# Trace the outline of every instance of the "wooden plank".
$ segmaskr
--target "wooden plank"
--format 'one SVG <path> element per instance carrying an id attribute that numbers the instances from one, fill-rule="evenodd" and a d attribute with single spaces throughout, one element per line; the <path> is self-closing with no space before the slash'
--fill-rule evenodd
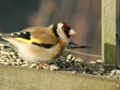
<path id="1" fill-rule="evenodd" d="M 102 27 L 103 33 L 101 33 L 105 36 L 103 36 L 104 46 L 103 45 L 104 50 L 103 48 L 104 53 L 104 57 L 105 63 L 111 64 L 115 64 L 116 58 L 115 54 L 116 52 L 115 45 L 116 47 L 116 40 L 115 36 L 116 30 L 116 0 L 102 0 Z"/>
<path id="2" fill-rule="evenodd" d="M 95 77 L 86 75 L 77 75 L 70 73 L 63 72 L 47 71 L 39 71 L 31 69 L 27 69 L 19 68 L 10 67 L 0 66 L 0 90 L 120 90 L 120 81 L 110 80 L 102 78 Z"/>

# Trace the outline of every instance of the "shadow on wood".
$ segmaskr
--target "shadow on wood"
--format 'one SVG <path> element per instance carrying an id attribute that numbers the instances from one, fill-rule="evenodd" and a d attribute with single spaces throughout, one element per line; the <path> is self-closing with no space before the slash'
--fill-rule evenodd
<path id="1" fill-rule="evenodd" d="M 116 46 L 108 43 L 104 43 L 104 55 L 105 63 L 110 64 L 116 64 Z"/>

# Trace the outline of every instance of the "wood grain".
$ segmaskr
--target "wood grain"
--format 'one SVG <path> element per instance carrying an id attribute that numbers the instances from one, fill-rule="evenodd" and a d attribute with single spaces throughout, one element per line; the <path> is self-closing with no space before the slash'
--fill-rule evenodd
<path id="1" fill-rule="evenodd" d="M 120 90 L 120 81 L 110 80 L 104 78 L 96 77 L 85 75 L 77 75 L 70 73 L 65 72 L 47 71 L 43 71 L 41 70 L 39 71 L 31 69 L 8 67 L 4 66 L 0 66 L 0 90 Z"/>

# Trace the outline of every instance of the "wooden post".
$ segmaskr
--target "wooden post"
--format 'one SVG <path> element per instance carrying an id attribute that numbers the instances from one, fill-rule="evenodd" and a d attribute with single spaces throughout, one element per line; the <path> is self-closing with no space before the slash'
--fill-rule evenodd
<path id="1" fill-rule="evenodd" d="M 116 59 L 116 55 L 115 57 L 116 53 L 115 55 L 116 49 L 115 50 L 116 45 L 116 41 L 115 37 L 116 29 L 116 0 L 102 0 L 102 30 L 103 34 L 102 32 L 103 38 L 102 36 L 104 43 L 105 44 L 101 46 L 103 46 L 103 51 L 104 59 L 105 63 L 110 64 L 115 64 L 116 62 L 115 63 Z"/>
<path id="2" fill-rule="evenodd" d="M 117 15 L 116 14 L 117 18 L 116 21 L 117 19 L 117 24 L 116 27 L 117 25 L 117 29 L 116 32 L 117 30 L 116 36 L 117 34 L 116 42 L 117 40 L 117 47 L 116 45 L 117 53 L 117 67 L 120 68 L 120 1 L 118 0 L 117 1 L 117 5 L 116 3 L 117 7 L 117 13 L 116 11 Z"/>

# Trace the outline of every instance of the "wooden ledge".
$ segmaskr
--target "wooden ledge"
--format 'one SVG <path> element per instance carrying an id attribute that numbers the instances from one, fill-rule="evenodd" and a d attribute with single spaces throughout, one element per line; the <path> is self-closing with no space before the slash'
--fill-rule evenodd
<path id="1" fill-rule="evenodd" d="M 17 68 L 14 67 L 0 66 L 0 90 L 120 90 L 120 81 L 110 80 L 102 78 L 95 77 L 84 75 L 77 75 L 69 73 L 63 72 L 49 71 L 45 71 L 43 70 L 39 71 L 31 69 Z"/>

